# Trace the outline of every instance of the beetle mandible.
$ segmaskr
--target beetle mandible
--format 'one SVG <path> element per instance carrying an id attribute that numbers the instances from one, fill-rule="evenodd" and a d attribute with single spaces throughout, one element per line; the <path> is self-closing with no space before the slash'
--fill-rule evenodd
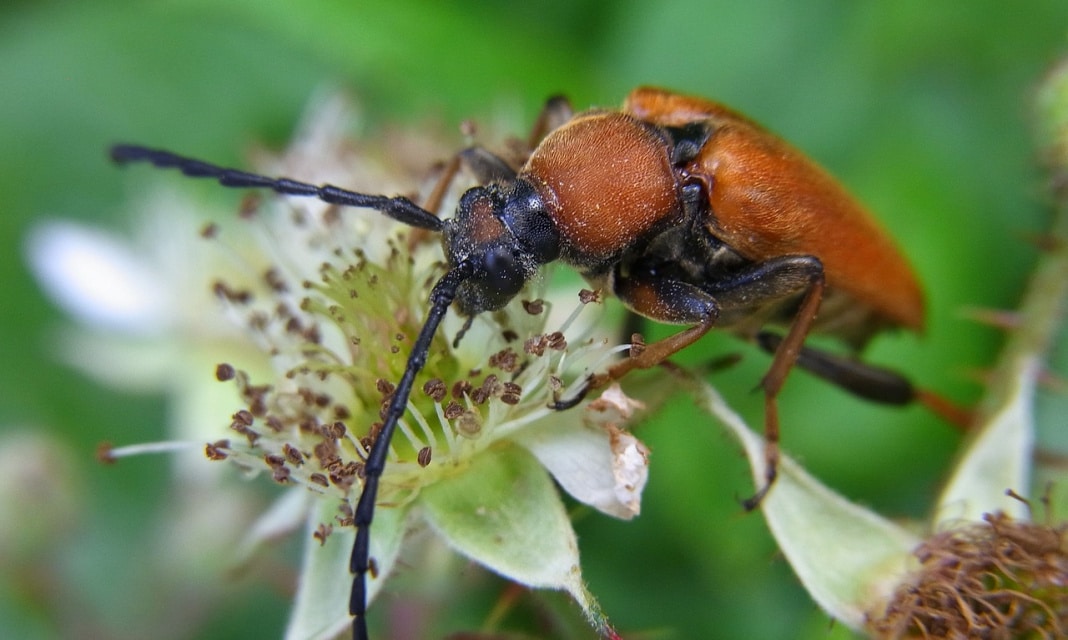
<path id="1" fill-rule="evenodd" d="M 130 145 L 113 146 L 111 156 L 116 163 L 147 162 L 239 188 L 268 188 L 285 195 L 314 197 L 337 205 L 370 208 L 410 226 L 441 233 L 448 267 L 431 292 L 428 313 L 385 414 L 382 428 L 367 455 L 362 490 L 353 514 L 357 535 L 349 566 L 355 575 L 350 600 L 354 639 L 367 639 L 366 575 L 373 561 L 369 556 L 370 528 L 389 443 L 438 328 L 449 307 L 468 317 L 505 306 L 546 263 L 560 260 L 577 269 L 592 285 L 615 295 L 629 310 L 647 319 L 687 327 L 588 378 L 579 394 L 556 400 L 555 409 L 576 406 L 587 392 L 638 369 L 654 367 L 701 338 L 715 325 L 727 329 L 775 354 L 764 378 L 767 474 L 764 485 L 744 506 L 754 509 L 776 479 L 779 432 L 776 397 L 795 363 L 859 396 L 883 403 L 904 404 L 918 399 L 957 423 L 965 418 L 895 373 L 802 346 L 808 333 L 820 331 L 838 337 L 856 352 L 877 332 L 896 327 L 920 331 L 925 320 L 921 287 L 904 257 L 871 216 L 827 173 L 807 157 L 744 116 L 717 103 L 653 88 L 638 88 L 629 95 L 621 110 L 591 110 L 575 115 L 562 97 L 550 100 L 534 128 L 530 155 L 518 169 L 480 147 L 467 148 L 456 156 L 481 182 L 463 194 L 452 218 L 444 219 L 406 198 L 366 194 L 228 169 L 160 150 Z M 783 337 L 762 330 L 771 323 L 789 327 Z"/>

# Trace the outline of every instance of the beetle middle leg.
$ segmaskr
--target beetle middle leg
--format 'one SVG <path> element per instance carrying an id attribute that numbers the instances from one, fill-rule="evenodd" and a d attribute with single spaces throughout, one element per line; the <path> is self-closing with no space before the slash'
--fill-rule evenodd
<path id="1" fill-rule="evenodd" d="M 780 284 L 789 284 L 794 277 L 807 275 L 809 282 L 804 298 L 786 336 L 775 351 L 771 366 L 761 381 L 765 396 L 765 484 L 752 496 L 743 502 L 745 508 L 750 511 L 758 506 L 776 479 L 778 470 L 780 429 L 776 399 L 788 374 L 798 359 L 807 336 L 817 315 L 825 286 L 822 266 L 817 259 L 805 257 L 807 268 L 784 279 Z"/>
<path id="2" fill-rule="evenodd" d="M 782 309 L 795 308 L 788 332 L 774 350 L 772 363 L 760 383 L 765 395 L 765 483 L 754 495 L 743 502 L 746 509 L 751 510 L 757 507 L 777 477 L 780 437 L 777 398 L 787 376 L 797 361 L 819 310 L 825 288 L 824 267 L 817 257 L 804 255 L 778 257 L 743 268 L 728 276 L 715 278 L 706 289 L 715 296 L 723 308 L 727 323 L 731 322 L 730 311 L 738 311 L 740 319 L 753 314 L 760 315 L 760 308 L 771 309 L 770 319 L 782 318 Z"/>
<path id="3" fill-rule="evenodd" d="M 637 355 L 621 361 L 603 373 L 592 376 L 576 398 L 556 402 L 554 408 L 567 408 L 576 404 L 590 390 L 621 378 L 633 370 L 653 367 L 700 339 L 722 318 L 730 323 L 734 315 L 745 317 L 762 308 L 787 304 L 800 296 L 788 333 L 776 346 L 774 360 L 760 383 L 765 395 L 765 450 L 766 462 L 765 485 L 743 504 L 748 510 L 757 507 L 777 476 L 779 453 L 779 423 L 776 399 L 788 374 L 801 354 L 803 343 L 816 317 L 825 287 L 822 262 L 811 256 L 784 256 L 746 266 L 726 275 L 722 274 L 702 287 L 658 275 L 658 268 L 631 269 L 625 277 L 617 271 L 613 287 L 616 295 L 634 312 L 658 322 L 693 325 L 677 334 L 648 345 Z"/>

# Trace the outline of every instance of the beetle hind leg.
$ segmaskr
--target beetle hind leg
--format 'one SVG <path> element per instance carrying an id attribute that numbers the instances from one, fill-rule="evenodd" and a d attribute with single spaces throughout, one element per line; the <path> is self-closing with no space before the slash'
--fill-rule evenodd
<path id="1" fill-rule="evenodd" d="M 894 371 L 809 347 L 802 347 L 796 362 L 797 366 L 863 399 L 883 404 L 902 406 L 916 402 L 961 430 L 967 430 L 974 414 L 969 410 L 958 406 L 938 394 L 915 386 L 904 376 Z M 756 343 L 766 351 L 774 353 L 782 342 L 782 338 L 774 333 L 762 332 L 756 336 Z"/>
<path id="2" fill-rule="evenodd" d="M 802 347 L 795 362 L 798 367 L 861 398 L 882 404 L 907 405 L 916 399 L 916 391 L 908 379 L 894 371 L 871 365 L 852 358 L 834 354 L 810 347 Z M 779 335 L 769 332 L 760 332 L 755 339 L 760 348 L 774 354 L 783 340 Z"/>

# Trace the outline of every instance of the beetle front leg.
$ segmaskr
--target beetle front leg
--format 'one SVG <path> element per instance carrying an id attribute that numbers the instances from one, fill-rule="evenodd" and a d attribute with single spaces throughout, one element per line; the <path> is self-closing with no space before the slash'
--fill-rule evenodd
<path id="1" fill-rule="evenodd" d="M 478 146 L 471 146 L 453 155 L 440 169 L 440 173 L 422 205 L 429 212 L 441 218 L 443 204 L 456 182 L 457 177 L 463 168 L 472 174 L 479 183 L 484 184 L 496 180 L 510 181 L 515 178 L 515 170 L 500 157 Z M 415 246 L 427 241 L 430 235 L 426 230 L 413 229 L 409 236 L 408 247 L 411 252 Z"/>
<path id="2" fill-rule="evenodd" d="M 516 172 L 504 159 L 479 146 L 471 146 L 455 154 L 442 168 L 442 172 L 426 200 L 423 207 L 440 216 L 443 202 L 461 169 L 466 167 L 480 184 L 486 184 L 490 182 L 514 180 Z"/>
<path id="3" fill-rule="evenodd" d="M 566 96 L 558 95 L 549 98 L 543 107 L 530 132 L 527 142 L 528 148 L 533 149 L 550 133 L 564 125 L 574 117 L 574 110 Z"/>
<path id="4" fill-rule="evenodd" d="M 719 314 L 719 305 L 714 297 L 698 287 L 679 281 L 655 277 L 651 272 L 625 276 L 616 275 L 613 288 L 615 295 L 630 309 L 640 315 L 661 322 L 675 324 L 691 324 L 692 326 L 672 336 L 647 345 L 638 353 L 634 352 L 627 358 L 609 368 L 606 372 L 590 376 L 578 392 L 567 400 L 555 399 L 550 408 L 558 410 L 570 409 L 580 403 L 590 391 L 620 379 L 633 370 L 657 366 L 679 351 L 694 343 L 709 331 L 715 324 Z"/>
<path id="5" fill-rule="evenodd" d="M 686 329 L 669 337 L 647 345 L 641 350 L 609 368 L 595 386 L 620 379 L 635 369 L 645 369 L 659 365 L 676 353 L 696 342 L 715 325 L 719 314 L 719 305 L 715 298 L 706 292 L 692 285 L 678 281 L 657 279 L 650 276 L 643 278 L 632 277 L 615 280 L 614 292 L 626 305 L 639 314 L 661 322 L 676 324 L 693 324 Z"/>

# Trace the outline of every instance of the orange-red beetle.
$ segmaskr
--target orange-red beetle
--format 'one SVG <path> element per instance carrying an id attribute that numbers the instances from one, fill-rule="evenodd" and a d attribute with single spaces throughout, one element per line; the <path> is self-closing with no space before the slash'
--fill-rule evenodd
<path id="1" fill-rule="evenodd" d="M 353 638 L 367 639 L 365 577 L 371 562 L 368 549 L 374 505 L 389 443 L 442 318 L 455 301 L 460 313 L 469 316 L 503 307 L 544 264 L 559 259 L 578 269 L 589 282 L 616 295 L 633 313 L 660 322 L 688 327 L 590 378 L 581 395 L 557 401 L 557 409 L 572 406 L 589 390 L 636 368 L 654 367 L 716 326 L 725 327 L 775 353 L 765 380 L 768 471 L 765 487 L 746 504 L 753 507 L 775 479 L 778 433 L 775 397 L 795 363 L 857 394 L 881 402 L 904 403 L 924 397 L 899 375 L 801 346 L 810 331 L 830 332 L 857 350 L 874 334 L 888 327 L 923 328 L 924 302 L 914 273 L 887 235 L 840 185 L 812 161 L 747 118 L 716 103 L 648 87 L 632 91 L 621 110 L 593 110 L 573 116 L 563 99 L 551 100 L 537 123 L 528 159 L 519 169 L 478 147 L 467 149 L 457 156 L 483 183 L 465 192 L 453 217 L 445 220 L 405 198 L 370 195 L 228 169 L 158 150 L 120 144 L 111 150 L 116 162 L 145 161 L 240 188 L 266 187 L 287 195 L 311 196 L 340 205 L 373 208 L 410 226 L 441 232 L 449 268 L 433 288 L 428 314 L 366 461 L 364 486 L 353 516 L 358 532 L 350 564 L 354 579 L 349 611 L 355 616 Z M 764 326 L 777 323 L 790 326 L 785 338 L 762 332 Z"/>

